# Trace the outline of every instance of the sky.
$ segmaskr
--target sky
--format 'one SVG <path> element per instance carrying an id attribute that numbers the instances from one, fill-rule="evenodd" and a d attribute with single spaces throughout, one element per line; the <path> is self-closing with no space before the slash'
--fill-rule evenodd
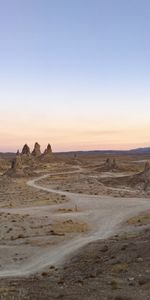
<path id="1" fill-rule="evenodd" d="M 0 0 L 0 151 L 15 151 L 20 148 L 26 143 L 33 147 L 34 142 L 38 141 L 44 149 L 50 142 L 54 151 L 107 149 L 126 149 L 150 146 L 150 16 L 150 0 Z"/>

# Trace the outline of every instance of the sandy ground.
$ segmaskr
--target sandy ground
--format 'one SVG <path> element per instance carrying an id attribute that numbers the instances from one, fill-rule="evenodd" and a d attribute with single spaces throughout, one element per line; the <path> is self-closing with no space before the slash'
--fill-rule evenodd
<path id="1" fill-rule="evenodd" d="M 47 270 L 35 275 L 29 277 L 11 278 L 2 278 L 0 281 L 0 299 L 5 300 L 11 299 L 20 300 L 37 300 L 41 299 L 48 300 L 60 299 L 67 300 L 88 300 L 86 299 L 95 300 L 149 300 L 150 290 L 150 261 L 149 257 L 150 249 L 150 211 L 145 214 L 141 214 L 137 217 L 131 218 L 123 224 L 123 231 L 107 239 L 102 239 L 90 243 L 74 252 L 70 259 L 66 260 L 63 265 L 58 268 L 52 265 Z"/>
<path id="2" fill-rule="evenodd" d="M 1 250 L 0 261 L 0 276 L 28 276 L 44 269 L 52 265 L 60 265 L 69 256 L 77 250 L 87 244 L 98 239 L 107 238 L 119 230 L 121 223 L 128 218 L 150 208 L 150 203 L 149 199 L 139 198 L 116 198 L 108 196 L 100 196 L 68 192 L 59 189 L 59 190 L 48 187 L 42 186 L 41 181 L 49 177 L 49 173 L 45 175 L 27 182 L 27 188 L 31 188 L 42 193 L 48 193 L 61 196 L 70 200 L 68 202 L 58 203 L 54 205 L 37 205 L 26 207 L 22 207 L 0 208 L 1 220 L 1 237 L 0 246 Z M 76 170 L 71 172 L 56 173 L 50 176 L 62 176 L 75 174 Z"/>
<path id="3" fill-rule="evenodd" d="M 142 170 L 145 160 L 130 158 L 124 172 L 95 172 L 94 168 L 106 160 L 83 158 L 78 165 L 72 166 L 70 162 L 50 164 L 43 166 L 41 162 L 34 171 L 37 175 L 35 179 L 19 178 L 10 178 L 0 175 L 0 299 L 71 299 L 112 300 L 149 299 L 148 279 L 150 266 L 148 260 L 150 248 L 149 238 L 150 206 L 149 194 L 135 187 L 117 184 L 125 176 L 136 173 L 136 170 Z M 141 277 L 144 282 L 141 294 L 139 288 L 141 288 L 140 279 L 140 267 L 142 273 Z M 132 295 L 125 290 L 133 287 Z M 120 288 L 123 293 L 122 299 L 114 297 L 121 297 Z M 105 180 L 109 182 L 109 185 L 105 184 Z M 117 180 L 114 186 L 113 179 Z M 125 158 L 121 164 L 125 164 Z M 127 279 L 123 282 L 123 276 Z M 145 211 L 149 215 L 144 215 Z M 31 289 L 31 293 L 26 292 Z M 129 165 L 132 165 L 131 171 Z M 120 249 L 124 247 L 125 251 Z M 143 271 L 145 275 L 143 280 Z M 127 258 L 131 257 L 131 261 Z"/>
<path id="4" fill-rule="evenodd" d="M 104 195 L 116 197 L 149 197 L 150 193 L 142 191 L 137 188 L 131 188 L 130 186 L 124 185 L 119 185 L 120 179 L 124 178 L 133 174 L 134 173 L 128 172 L 101 172 L 98 174 L 92 174 L 80 168 L 80 172 L 68 173 L 59 174 L 59 173 L 48 175 L 41 180 L 40 179 L 40 184 L 45 187 L 52 188 L 58 191 L 63 189 L 65 193 L 65 191 L 73 193 L 87 194 L 92 195 Z M 113 184 L 113 178 L 118 182 L 118 186 Z M 105 182 L 106 180 L 106 184 L 104 184 Z M 108 186 L 107 184 L 108 181 Z"/>

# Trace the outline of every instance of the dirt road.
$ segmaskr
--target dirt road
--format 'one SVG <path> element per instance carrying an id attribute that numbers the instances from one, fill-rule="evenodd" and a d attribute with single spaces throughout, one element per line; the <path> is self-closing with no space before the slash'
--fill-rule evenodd
<path id="1" fill-rule="evenodd" d="M 57 194 L 66 195 L 70 201 L 64 204 L 40 206 L 23 208 L 10 208 L 8 209 L 4 208 L 0 209 L 0 212 L 7 212 L 21 214 L 27 214 L 42 216 L 49 213 L 53 219 L 68 217 L 84 221 L 89 224 L 90 230 L 86 233 L 82 234 L 82 233 L 77 234 L 73 239 L 64 241 L 62 243 L 51 248 L 46 247 L 46 249 L 34 255 L 34 257 L 29 258 L 26 263 L 20 263 L 18 267 L 6 265 L 0 272 L 0 277 L 17 276 L 28 276 L 50 265 L 58 265 L 63 263 L 66 258 L 71 255 L 77 250 L 88 243 L 103 238 L 107 238 L 118 231 L 122 222 L 128 218 L 146 210 L 150 208 L 150 200 L 142 198 L 119 198 L 81 194 L 65 192 L 62 190 L 57 190 L 39 185 L 38 181 L 53 174 L 48 174 L 29 181 L 26 184 L 34 188 Z M 69 207 L 70 205 L 78 208 L 78 212 L 59 213 L 53 211 L 57 208 Z M 65 173 L 57 173 L 57 175 L 62 175 Z M 11 246 L 7 245 L 6 248 Z M 72 172 L 66 172 L 67 174 Z"/>

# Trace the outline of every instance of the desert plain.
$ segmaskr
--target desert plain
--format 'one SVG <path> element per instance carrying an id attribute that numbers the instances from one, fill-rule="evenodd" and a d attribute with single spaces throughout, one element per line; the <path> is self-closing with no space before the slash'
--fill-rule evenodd
<path id="1" fill-rule="evenodd" d="M 31 154 L 26 144 L 21 152 L 11 157 L 7 154 L 1 156 L 0 163 L 0 299 L 66 299 L 73 300 L 77 299 L 104 300 L 146 300 L 150 299 L 150 164 L 150 155 L 141 154 L 137 155 L 83 153 L 53 154 L 50 144 L 42 155 L 38 142 Z"/>

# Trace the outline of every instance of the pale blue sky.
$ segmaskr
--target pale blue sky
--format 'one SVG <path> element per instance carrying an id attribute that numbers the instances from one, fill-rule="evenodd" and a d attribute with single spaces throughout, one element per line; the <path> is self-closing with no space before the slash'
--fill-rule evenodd
<path id="1" fill-rule="evenodd" d="M 136 146 L 146 146 L 150 144 L 149 134 L 150 130 L 150 120 L 149 116 L 150 104 L 150 1 L 146 0 L 0 0 L 0 84 L 1 124 L 0 129 L 1 143 L 0 150 L 15 150 L 24 142 L 28 142 L 31 146 L 36 139 L 44 146 L 48 142 L 52 143 L 54 150 L 118 148 L 128 148 Z"/>

